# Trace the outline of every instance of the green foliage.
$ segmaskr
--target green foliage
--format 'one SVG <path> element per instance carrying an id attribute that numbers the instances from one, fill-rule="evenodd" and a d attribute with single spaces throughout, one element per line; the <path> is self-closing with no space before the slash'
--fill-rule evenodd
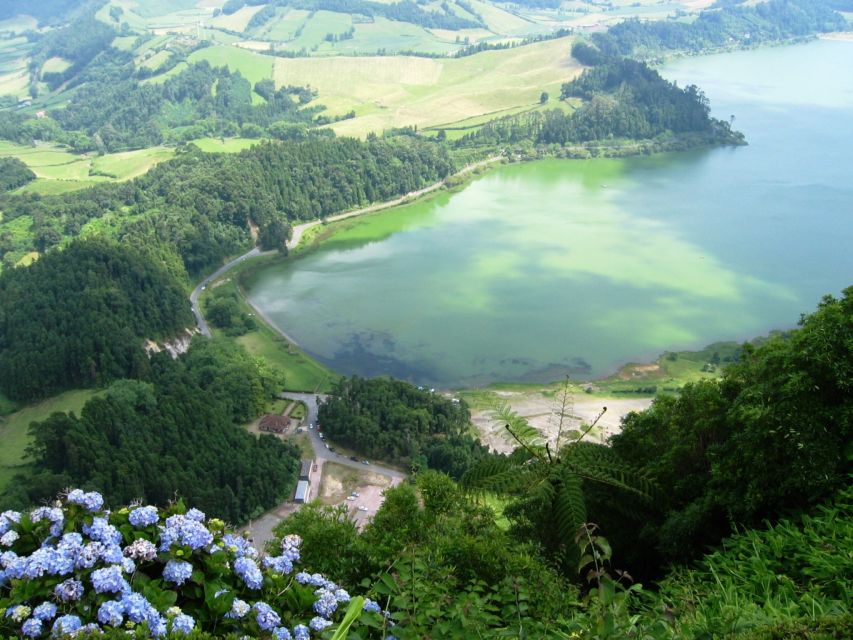
<path id="1" fill-rule="evenodd" d="M 182 286 L 143 250 L 101 239 L 75 241 L 66 250 L 49 253 L 29 267 L 4 271 L 0 280 L 0 387 L 12 399 L 35 399 L 68 388 L 102 384 L 116 378 L 139 375 L 147 369 L 147 360 L 142 347 L 143 338 L 172 337 L 193 321 Z"/>
<path id="2" fill-rule="evenodd" d="M 709 544 L 716 544 L 730 529 L 731 523 L 754 527 L 766 519 L 774 520 L 784 514 L 810 508 L 848 482 L 851 465 L 851 380 L 853 376 L 853 288 L 847 288 L 842 299 L 825 298 L 815 313 L 803 317 L 800 328 L 786 335 L 773 337 L 757 348 L 746 344 L 739 362 L 729 365 L 720 381 L 704 381 L 686 386 L 678 398 L 659 397 L 648 411 L 629 415 L 620 434 L 612 438 L 614 452 L 640 466 L 666 490 L 660 515 L 648 518 L 638 541 L 638 547 L 656 547 L 670 562 L 693 559 Z"/>
<path id="3" fill-rule="evenodd" d="M 252 317 L 243 312 L 237 293 L 234 289 L 221 287 L 213 290 L 209 296 L 204 299 L 204 314 L 206 319 L 215 327 L 222 329 L 227 336 L 237 336 L 242 335 L 256 328 L 257 324 Z"/>
<path id="4" fill-rule="evenodd" d="M 0 192 L 8 191 L 22 186 L 35 179 L 36 175 L 30 170 L 26 164 L 19 159 L 10 157 L 8 158 L 0 158 Z"/>
<path id="5" fill-rule="evenodd" d="M 152 504 L 165 505 L 178 493 L 206 511 L 232 522 L 242 522 L 278 504 L 295 486 L 299 454 L 295 448 L 271 436 L 254 437 L 236 426 L 258 415 L 278 387 L 261 365 L 228 342 L 200 340 L 183 356 L 174 362 L 166 353 L 153 357 L 148 382 L 129 380 L 115 382 L 102 396 L 88 400 L 80 415 L 55 413 L 45 421 L 31 425 L 32 443 L 28 452 L 33 461 L 31 474 L 17 477 L 3 497 L 3 503 L 23 506 L 44 501 L 69 484 L 98 488 L 112 505 L 142 497 Z"/>
<path id="6" fill-rule="evenodd" d="M 335 385 L 328 400 L 321 405 L 319 412 L 320 425 L 330 438 L 365 455 L 407 465 L 422 457 L 429 467 L 441 470 L 458 477 L 473 461 L 486 455 L 486 449 L 477 443 L 468 433 L 470 426 L 467 406 L 462 402 L 456 403 L 432 392 L 419 389 L 408 383 L 387 379 L 366 379 L 355 377 L 342 379 Z"/>

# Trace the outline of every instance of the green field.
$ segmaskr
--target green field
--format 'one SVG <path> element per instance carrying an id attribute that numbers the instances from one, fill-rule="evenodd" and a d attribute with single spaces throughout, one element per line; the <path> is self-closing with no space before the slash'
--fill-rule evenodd
<path id="1" fill-rule="evenodd" d="M 72 411 L 78 414 L 87 400 L 94 396 L 97 392 L 93 390 L 76 390 L 66 392 L 27 407 L 4 417 L 0 418 L 0 440 L 4 444 L 0 451 L 0 492 L 4 489 L 15 474 L 19 472 L 24 464 L 24 451 L 30 440 L 28 429 L 31 422 L 44 420 L 55 412 L 68 412 Z"/>
<path id="2" fill-rule="evenodd" d="M 244 7 L 230 15 L 222 14 L 210 21 L 211 26 L 227 29 L 233 31 L 245 31 L 248 23 L 255 14 L 263 8 L 261 4 L 257 6 L 248 6 Z"/>
<path id="3" fill-rule="evenodd" d="M 203 151 L 213 153 L 213 152 L 236 153 L 249 148 L 255 144 L 259 144 L 263 140 L 243 138 L 202 138 L 191 141 Z"/>
<path id="4" fill-rule="evenodd" d="M 202 49 L 191 54 L 188 59 L 190 64 L 203 60 L 207 61 L 214 66 L 226 66 L 233 71 L 239 71 L 253 85 L 261 80 L 273 78 L 273 70 L 276 58 L 248 51 L 238 47 L 221 45 Z"/>
<path id="5" fill-rule="evenodd" d="M 54 72 L 57 73 L 61 73 L 68 69 L 72 64 L 71 62 L 60 57 L 52 57 L 45 61 L 42 67 L 42 74 Z"/>
<path id="6" fill-rule="evenodd" d="M 397 126 L 414 125 L 423 128 L 438 125 L 449 126 L 454 123 L 486 114 L 536 105 L 542 91 L 558 96 L 561 84 L 576 76 L 582 68 L 570 57 L 572 38 L 562 38 L 514 49 L 486 52 L 458 59 L 432 59 L 402 56 L 390 57 L 339 57 L 320 59 L 276 59 L 275 79 L 277 84 L 309 84 L 320 91 L 316 103 L 325 105 L 331 114 L 342 114 L 354 109 L 357 117 L 332 126 L 338 134 L 359 136 Z"/>
<path id="7" fill-rule="evenodd" d="M 174 149 L 160 146 L 140 150 L 110 154 L 96 157 L 92 160 L 92 169 L 94 173 L 111 177 L 118 181 L 125 181 L 142 175 L 155 165 L 173 157 Z"/>

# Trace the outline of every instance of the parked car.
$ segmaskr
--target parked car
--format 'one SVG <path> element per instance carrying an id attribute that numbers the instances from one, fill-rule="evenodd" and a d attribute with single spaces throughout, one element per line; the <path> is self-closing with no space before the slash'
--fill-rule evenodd
<path id="1" fill-rule="evenodd" d="M 355 497 L 353 496 L 347 496 L 346 499 L 348 501 L 354 501 L 355 499 Z"/>
<path id="2" fill-rule="evenodd" d="M 358 506 L 358 508 L 359 511 L 364 511 L 364 512 L 368 511 L 368 508 L 366 506 L 362 505 Z"/>
<path id="3" fill-rule="evenodd" d="M 370 464 L 368 460 L 362 460 L 362 464 L 367 465 L 369 465 Z"/>
<path id="4" fill-rule="evenodd" d="M 360 496 L 359 492 L 354 491 L 350 494 L 353 496 L 357 498 L 357 497 L 361 497 Z"/>

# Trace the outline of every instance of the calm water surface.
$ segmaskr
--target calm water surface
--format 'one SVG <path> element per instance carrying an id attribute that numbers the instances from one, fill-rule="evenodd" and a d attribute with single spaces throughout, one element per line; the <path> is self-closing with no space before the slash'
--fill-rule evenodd
<path id="1" fill-rule="evenodd" d="M 717 340 L 741 339 L 794 325 L 801 312 L 812 310 L 824 293 L 838 294 L 853 278 L 853 42 L 817 42 L 805 45 L 680 60 L 662 70 L 668 78 L 704 88 L 718 117 L 735 117 L 734 126 L 746 133 L 750 146 L 624 160 L 546 161 L 500 167 L 459 192 L 359 220 L 310 256 L 261 272 L 249 297 L 309 353 L 342 373 L 389 374 L 426 385 L 471 386 L 496 381 L 552 381 L 567 372 L 585 376 L 605 375 L 626 361 L 653 357 L 666 349 L 697 348 Z"/>

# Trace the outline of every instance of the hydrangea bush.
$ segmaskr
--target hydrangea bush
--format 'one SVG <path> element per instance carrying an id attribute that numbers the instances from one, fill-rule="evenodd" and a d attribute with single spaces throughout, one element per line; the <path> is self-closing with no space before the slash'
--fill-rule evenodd
<path id="1" fill-rule="evenodd" d="M 0 514 L 0 597 L 2 632 L 34 638 L 106 631 L 117 628 L 147 637 L 181 636 L 196 630 L 278 640 L 345 637 L 352 624 L 357 624 L 363 637 L 384 637 L 388 615 L 373 601 L 351 595 L 322 575 L 296 572 L 301 538 L 291 535 L 282 540 L 279 555 L 263 557 L 243 538 L 227 532 L 225 524 L 179 502 L 164 509 L 135 505 L 111 512 L 104 509 L 104 500 L 98 493 L 74 489 L 54 505 L 23 513 L 7 511 Z"/>

